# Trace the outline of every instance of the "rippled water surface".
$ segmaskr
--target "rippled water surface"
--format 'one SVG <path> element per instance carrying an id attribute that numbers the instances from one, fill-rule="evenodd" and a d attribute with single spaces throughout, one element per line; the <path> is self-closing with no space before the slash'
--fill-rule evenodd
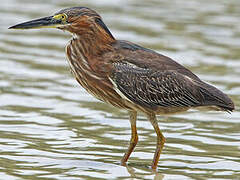
<path id="1" fill-rule="evenodd" d="M 240 1 L 234 0 L 200 0 L 116 0 L 112 1 L 102 0 L 75 1 L 71 0 L 1 0 L 0 5 L 0 148 L 0 179 L 129 179 L 134 178 L 155 179 L 240 179 L 240 114 L 239 109 L 240 97 Z M 140 115 L 137 124 L 140 137 L 139 143 L 131 157 L 127 168 L 119 165 L 120 160 L 127 147 L 131 132 L 127 112 L 112 107 L 95 99 L 79 86 L 70 73 L 65 56 L 64 47 L 71 36 L 67 33 L 52 29 L 31 30 L 27 31 L 7 30 L 9 26 L 28 20 L 53 14 L 60 9 L 73 6 L 88 6 L 98 11 L 117 39 L 127 39 L 134 42 L 172 57 L 185 66 L 189 68 L 201 78 L 229 94 L 236 104 L 236 111 L 231 114 L 220 112 L 207 112 L 191 111 L 178 115 L 166 117 L 159 116 L 159 125 L 167 139 L 156 174 L 151 171 L 150 166 L 155 148 L 156 136 L 150 124 L 144 116 Z"/>

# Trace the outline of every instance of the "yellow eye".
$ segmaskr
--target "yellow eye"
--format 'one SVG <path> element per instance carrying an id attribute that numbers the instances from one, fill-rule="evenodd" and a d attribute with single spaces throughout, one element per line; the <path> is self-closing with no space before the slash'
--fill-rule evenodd
<path id="1" fill-rule="evenodd" d="M 62 22 L 66 22 L 67 18 L 67 16 L 64 12 L 64 14 L 59 14 L 54 16 L 53 18 L 57 20 L 61 20 Z"/>

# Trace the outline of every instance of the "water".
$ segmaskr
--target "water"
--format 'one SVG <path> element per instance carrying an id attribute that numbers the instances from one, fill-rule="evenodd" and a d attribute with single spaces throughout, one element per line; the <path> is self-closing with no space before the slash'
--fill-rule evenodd
<path id="1" fill-rule="evenodd" d="M 111 1 L 105 0 L 97 1 L 91 0 L 78 2 L 66 0 L 41 0 L 37 1 L 27 0 L 1 0 L 0 11 L 0 127 L 0 179 L 132 179 L 136 178 L 145 179 L 240 179 L 240 125 L 239 120 L 240 88 L 240 25 L 239 21 L 240 1 L 232 0 L 200 0 L 174 0 L 170 1 L 158 0 L 119 0 Z M 90 7 L 96 9 L 102 16 L 114 35 L 119 39 L 126 39 L 158 51 L 175 59 L 198 75 L 202 79 L 216 86 L 231 96 L 235 103 L 237 110 L 231 114 L 226 113 L 190 111 L 186 113 L 169 117 L 158 116 L 160 126 L 167 140 L 162 154 L 157 174 L 151 171 L 150 166 L 155 148 L 155 134 L 150 124 L 144 116 L 140 115 L 137 123 L 140 141 L 131 157 L 127 168 L 119 165 L 120 160 L 127 147 L 130 136 L 130 128 L 127 112 L 112 107 L 95 99 L 79 86 L 70 73 L 64 54 L 64 47 L 70 37 L 67 33 L 52 29 L 33 30 L 25 31 L 10 30 L 6 28 L 20 22 L 50 15 L 63 8 L 77 5 Z"/>

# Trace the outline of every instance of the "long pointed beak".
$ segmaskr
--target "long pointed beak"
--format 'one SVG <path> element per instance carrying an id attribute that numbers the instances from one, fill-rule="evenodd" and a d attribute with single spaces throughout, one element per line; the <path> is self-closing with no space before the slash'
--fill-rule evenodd
<path id="1" fill-rule="evenodd" d="M 53 18 L 53 16 L 48 16 L 50 17 L 46 17 L 34 20 L 29 21 L 12 26 L 7 29 L 31 29 L 48 28 L 56 28 L 62 26 L 63 26 L 62 21 L 60 20 L 56 20 L 58 19 Z"/>

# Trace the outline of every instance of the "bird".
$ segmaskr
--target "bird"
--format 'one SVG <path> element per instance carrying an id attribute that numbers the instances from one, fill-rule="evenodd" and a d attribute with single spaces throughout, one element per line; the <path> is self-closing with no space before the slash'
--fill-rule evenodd
<path id="1" fill-rule="evenodd" d="M 117 40 L 103 21 L 102 17 L 94 10 L 87 7 L 73 7 L 63 9 L 50 16 L 45 17 L 25 22 L 9 27 L 9 29 L 26 29 L 55 28 L 72 33 L 72 38 L 66 46 L 65 50 L 70 68 L 72 73 L 78 82 L 86 91 L 94 96 L 98 99 L 114 106 L 128 111 L 131 128 L 131 137 L 128 148 L 123 156 L 121 160 L 121 165 L 126 166 L 130 156 L 138 142 L 137 123 L 137 114 L 142 113 L 147 117 L 156 133 L 156 147 L 151 166 L 153 170 L 157 169 L 160 156 L 165 142 L 165 138 L 158 125 L 156 115 L 169 115 L 184 112 L 190 109 L 206 108 L 207 110 L 211 110 L 231 112 L 234 110 L 234 103 L 227 95 L 213 86 L 203 81 L 191 71 L 172 59 L 155 51 L 125 40 Z"/>

